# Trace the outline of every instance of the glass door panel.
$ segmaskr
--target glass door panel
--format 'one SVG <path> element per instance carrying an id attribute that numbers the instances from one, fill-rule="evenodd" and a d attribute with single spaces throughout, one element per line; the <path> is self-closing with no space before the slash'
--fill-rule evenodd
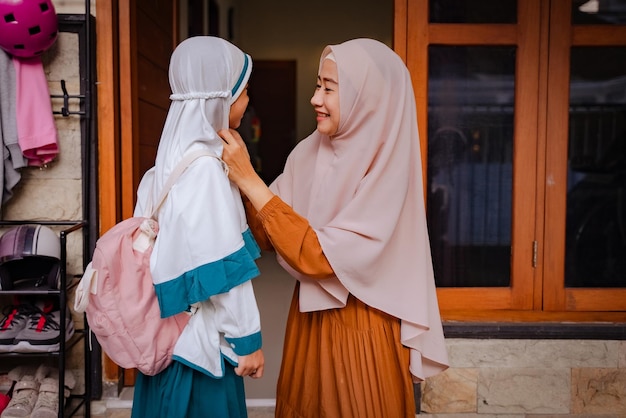
<path id="1" fill-rule="evenodd" d="M 428 217 L 437 286 L 442 287 L 510 287 L 511 266 L 512 190 L 516 46 L 449 46 L 431 45 L 429 49 L 428 94 Z"/>
<path id="2" fill-rule="evenodd" d="M 452 311 L 530 310 L 537 304 L 533 251 L 536 221 L 537 108 L 538 73 L 541 4 L 539 0 L 503 1 L 410 0 L 406 2 L 407 12 L 406 60 L 414 84 L 420 134 L 426 140 L 421 144 L 425 161 L 424 174 L 429 228 L 440 308 L 450 315 Z"/>
<path id="3" fill-rule="evenodd" d="M 598 287 L 626 287 L 626 58 L 626 47 L 572 47 L 571 51 L 567 196 L 566 248 L 565 261 L 565 287 L 593 288 Z M 602 67 L 596 63 L 605 63 Z"/>
<path id="4" fill-rule="evenodd" d="M 603 0 L 587 2 L 574 0 L 570 2 L 551 1 L 550 14 L 550 41 L 549 45 L 546 168 L 544 255 L 543 309 L 547 311 L 569 311 L 624 312 L 626 308 L 626 209 L 625 205 L 626 93 L 626 26 L 622 10 L 626 4 L 626 0 Z"/>

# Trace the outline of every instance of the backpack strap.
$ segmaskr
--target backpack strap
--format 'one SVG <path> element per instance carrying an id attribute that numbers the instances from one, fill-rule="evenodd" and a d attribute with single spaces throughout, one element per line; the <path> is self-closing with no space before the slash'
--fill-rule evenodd
<path id="1" fill-rule="evenodd" d="M 84 313 L 89 303 L 89 294 L 91 293 L 96 294 L 97 290 L 97 271 L 92 266 L 92 261 L 87 266 L 83 275 L 75 291 L 74 308 L 75 312 Z"/>
<path id="2" fill-rule="evenodd" d="M 213 157 L 220 161 L 224 167 L 226 174 L 228 174 L 228 168 L 222 159 L 213 153 L 207 150 L 198 150 L 185 155 L 173 170 L 168 179 L 164 185 L 156 205 L 151 211 L 150 217 L 154 219 L 156 214 L 165 200 L 171 188 L 176 182 L 180 176 L 187 168 L 192 163 L 197 159 L 204 156 Z"/>

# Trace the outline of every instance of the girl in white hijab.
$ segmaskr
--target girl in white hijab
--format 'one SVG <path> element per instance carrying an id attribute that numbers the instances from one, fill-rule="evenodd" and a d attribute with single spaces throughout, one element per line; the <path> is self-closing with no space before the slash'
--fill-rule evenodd
<path id="1" fill-rule="evenodd" d="M 238 127 L 248 102 L 247 85 L 252 67 L 251 58 L 226 40 L 214 37 L 201 36 L 184 40 L 172 54 L 169 71 L 172 100 L 158 148 L 155 166 L 144 175 L 139 187 L 135 216 L 146 215 L 159 195 L 169 176 L 184 156 L 196 151 L 208 151 L 213 157 L 202 157 L 194 161 L 178 179 L 158 213 L 159 233 L 152 253 L 150 266 L 162 318 L 188 311 L 191 316 L 174 349 L 172 364 L 156 376 L 137 375 L 132 413 L 132 417 L 247 417 L 242 376 L 262 377 L 264 360 L 261 345 L 260 319 L 251 281 L 259 273 L 254 260 L 260 255 L 259 249 L 249 230 L 238 188 L 229 182 L 225 163 L 221 160 L 223 143 L 216 132 L 221 129 Z"/>
<path id="2" fill-rule="evenodd" d="M 384 44 L 370 39 L 356 39 L 324 48 L 321 58 L 317 89 L 311 101 L 317 115 L 317 130 L 297 145 L 288 158 L 284 171 L 268 189 L 254 172 L 242 142 L 235 132 L 221 131 L 220 135 L 225 139 L 224 160 L 231 166 L 229 175 L 250 202 L 250 223 L 261 246 L 270 245 L 277 251 L 279 262 L 297 281 L 287 325 L 282 365 L 277 390 L 276 416 L 305 418 L 332 417 L 415 417 L 413 384 L 446 369 L 448 360 L 436 294 L 425 213 L 420 148 L 414 96 L 409 72 L 400 58 Z"/>

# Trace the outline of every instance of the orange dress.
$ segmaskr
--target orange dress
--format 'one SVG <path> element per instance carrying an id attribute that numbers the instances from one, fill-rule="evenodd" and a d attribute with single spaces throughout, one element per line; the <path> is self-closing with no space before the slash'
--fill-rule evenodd
<path id="1" fill-rule="evenodd" d="M 344 308 L 302 313 L 299 309 L 299 284 L 296 285 L 288 317 L 281 369 L 276 393 L 276 418 L 403 418 L 416 416 L 412 378 L 409 371 L 409 350 L 400 343 L 400 320 L 367 305 L 350 295 Z M 265 249 L 273 248 L 297 271 L 320 280 L 334 275 L 332 269 L 323 253 L 316 234 L 307 221 L 278 197 L 274 197 L 258 213 L 246 202 L 249 224 L 259 244 Z"/>

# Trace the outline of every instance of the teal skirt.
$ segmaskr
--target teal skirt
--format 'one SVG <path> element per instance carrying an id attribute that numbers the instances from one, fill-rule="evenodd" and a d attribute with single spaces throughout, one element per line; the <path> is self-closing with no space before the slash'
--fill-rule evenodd
<path id="1" fill-rule="evenodd" d="M 175 361 L 162 372 L 154 376 L 148 376 L 138 373 L 135 384 L 132 412 L 131 418 L 152 418 L 156 417 L 179 418 L 193 418 L 197 417 L 218 418 L 247 418 L 243 378 L 235 374 L 233 366 L 225 361 L 225 374 L 221 379 L 213 378 L 184 365 L 179 362 Z"/>

